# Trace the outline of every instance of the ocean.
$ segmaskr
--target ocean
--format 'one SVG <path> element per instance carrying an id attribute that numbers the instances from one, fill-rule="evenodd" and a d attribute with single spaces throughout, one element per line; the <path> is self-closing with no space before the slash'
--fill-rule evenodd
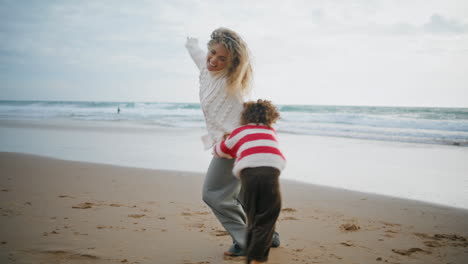
<path id="1" fill-rule="evenodd" d="M 305 135 L 313 135 L 371 140 L 391 141 L 462 146 L 468 146 L 468 108 L 397 107 L 353 106 L 294 105 L 293 105 L 278 105 L 282 117 L 276 125 L 278 132 Z M 0 120 L 29 120 L 62 119 L 104 122 L 120 122 L 136 126 L 172 127 L 185 128 L 204 128 L 203 114 L 198 103 L 137 102 L 89 102 L 67 101 L 0 101 Z"/>

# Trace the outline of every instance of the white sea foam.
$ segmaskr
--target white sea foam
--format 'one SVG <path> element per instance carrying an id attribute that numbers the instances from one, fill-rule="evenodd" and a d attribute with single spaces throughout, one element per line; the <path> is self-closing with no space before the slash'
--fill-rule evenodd
<path id="1" fill-rule="evenodd" d="M 447 144 L 463 146 L 468 145 L 468 109 L 460 108 L 420 108 L 398 107 L 363 107 L 341 106 L 301 106 L 279 105 L 282 118 L 277 125 L 278 131 L 288 133 L 378 140 L 425 143 L 434 144 Z M 55 118 L 76 120 L 95 121 L 131 122 L 136 125 L 140 124 L 168 127 L 204 128 L 204 119 L 199 104 L 189 103 L 118 102 L 61 102 L 39 101 L 0 101 L 0 119 L 42 120 Z M 119 107 L 120 113 L 116 112 Z"/>

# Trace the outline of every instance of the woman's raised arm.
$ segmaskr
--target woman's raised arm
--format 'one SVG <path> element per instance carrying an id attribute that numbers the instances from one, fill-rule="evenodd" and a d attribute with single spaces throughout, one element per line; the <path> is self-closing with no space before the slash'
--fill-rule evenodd
<path id="1" fill-rule="evenodd" d="M 201 70 L 205 63 L 205 59 L 206 55 L 200 47 L 199 47 L 197 38 L 187 37 L 187 40 L 185 46 L 189 52 L 190 55 L 197 66 L 199 70 Z"/>

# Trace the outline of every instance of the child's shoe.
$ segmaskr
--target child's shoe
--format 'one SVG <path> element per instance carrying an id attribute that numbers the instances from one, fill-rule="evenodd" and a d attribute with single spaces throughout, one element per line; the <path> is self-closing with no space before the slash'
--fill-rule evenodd
<path id="1" fill-rule="evenodd" d="M 280 246 L 280 242 L 279 233 L 275 232 L 274 233 L 271 247 L 274 248 L 276 248 Z"/>

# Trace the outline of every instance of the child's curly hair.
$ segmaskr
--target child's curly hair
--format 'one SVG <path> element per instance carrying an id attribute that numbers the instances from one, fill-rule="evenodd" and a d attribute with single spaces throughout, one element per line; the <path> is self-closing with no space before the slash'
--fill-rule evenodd
<path id="1" fill-rule="evenodd" d="M 245 125 L 251 123 L 259 124 L 263 124 L 267 126 L 267 127 L 271 127 L 280 117 L 279 112 L 276 106 L 271 103 L 271 101 L 259 99 L 255 102 L 256 101 L 245 102 L 243 105 L 243 110 L 241 114 L 241 122 L 240 120 L 241 125 Z"/>

